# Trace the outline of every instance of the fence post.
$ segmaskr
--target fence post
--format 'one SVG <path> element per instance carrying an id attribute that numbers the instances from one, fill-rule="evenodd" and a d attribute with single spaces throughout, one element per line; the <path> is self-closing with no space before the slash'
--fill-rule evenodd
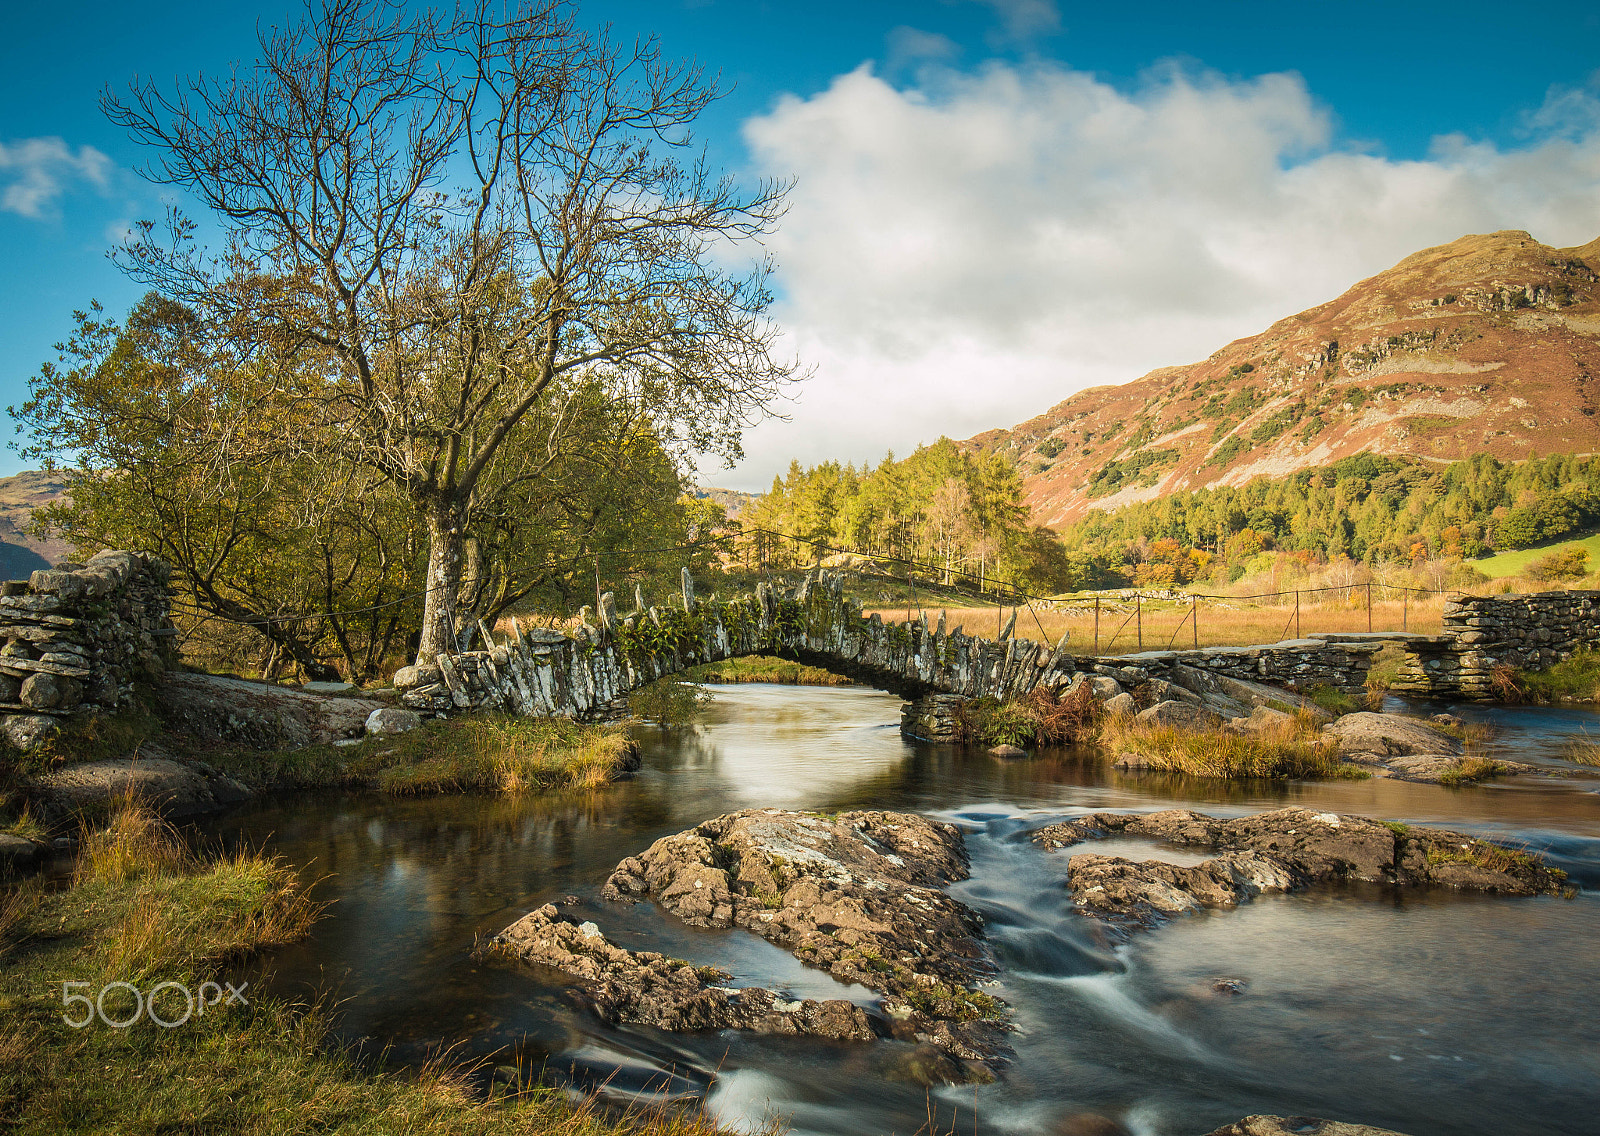
<path id="1" fill-rule="evenodd" d="M 1301 592 L 1298 588 L 1295 593 L 1295 633 L 1298 640 L 1301 636 L 1300 610 L 1301 602 Z"/>
<path id="2" fill-rule="evenodd" d="M 1136 625 L 1138 648 L 1142 653 L 1142 595 L 1136 591 Z"/>
<path id="3" fill-rule="evenodd" d="M 1100 635 L 1099 627 L 1100 623 L 1100 599 L 1098 594 L 1095 599 L 1094 614 L 1094 653 L 1098 655 Z"/>
<path id="4" fill-rule="evenodd" d="M 1198 595 L 1192 595 L 1191 600 L 1191 624 L 1194 648 L 1198 651 L 1197 609 L 1198 599 Z"/>
<path id="5" fill-rule="evenodd" d="M 1403 612 L 1402 613 L 1402 632 L 1408 632 L 1408 614 L 1409 588 L 1402 591 Z"/>
<path id="6" fill-rule="evenodd" d="M 1367 630 L 1369 634 L 1373 631 L 1372 619 L 1372 586 L 1370 580 L 1366 585 L 1366 600 Z"/>

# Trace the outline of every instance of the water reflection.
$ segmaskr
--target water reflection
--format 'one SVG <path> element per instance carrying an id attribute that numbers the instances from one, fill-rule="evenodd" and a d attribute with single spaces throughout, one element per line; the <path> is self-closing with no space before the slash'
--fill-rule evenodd
<path id="1" fill-rule="evenodd" d="M 914 1131 L 935 1107 L 941 1127 L 982 1132 L 1043 1131 L 1101 1115 L 1141 1133 L 1195 1133 L 1253 1111 L 1342 1116 L 1413 1132 L 1589 1133 L 1600 1110 L 1600 1030 L 1572 1010 L 1596 992 L 1593 944 L 1600 935 L 1600 909 L 1592 898 L 1519 900 L 1348 888 L 1257 901 L 1238 910 L 1187 918 L 1124 944 L 1070 911 L 1061 885 L 1068 853 L 1043 854 L 1025 839 L 1032 826 L 1089 809 L 1187 807 L 1231 815 L 1291 804 L 1450 826 L 1546 849 L 1581 882 L 1600 888 L 1600 800 L 1594 782 L 1535 779 L 1457 790 L 1389 781 L 1308 784 L 1228 783 L 1118 774 L 1074 750 L 1005 762 L 981 752 L 907 744 L 898 736 L 899 701 L 871 690 L 720 686 L 705 725 L 690 734 L 643 730 L 644 769 L 630 782 L 565 798 L 389 800 L 354 794 L 279 799 L 215 822 L 217 833 L 272 847 L 299 863 L 333 905 L 311 940 L 272 956 L 272 988 L 292 996 L 322 990 L 341 998 L 341 1029 L 350 1038 L 372 1038 L 409 1062 L 452 1044 L 463 1054 L 565 1071 L 627 1096 L 667 1083 L 673 1093 L 704 1093 L 722 1117 L 757 1119 L 776 1109 L 800 1132 Z M 614 863 L 660 837 L 725 811 L 768 805 L 829 810 L 876 806 L 934 813 L 967 827 L 974 875 L 953 890 L 987 916 L 1005 998 L 1015 1007 L 1017 1063 L 998 1085 L 928 1091 L 927 1056 L 904 1044 L 846 1045 L 730 1034 L 685 1036 L 603 1026 L 570 996 L 558 975 L 473 962 L 471 946 L 538 904 L 571 894 L 615 942 L 689 957 L 804 996 L 868 998 L 746 933 L 693 931 L 654 909 L 603 903 L 597 892 Z M 1560 739 L 1597 722 L 1584 711 L 1510 710 L 1494 744 L 1520 760 L 1558 761 Z M 1127 855 L 1173 857 L 1173 851 L 1132 841 Z M 1237 981 L 1243 994 L 1218 992 L 1221 978 Z"/>

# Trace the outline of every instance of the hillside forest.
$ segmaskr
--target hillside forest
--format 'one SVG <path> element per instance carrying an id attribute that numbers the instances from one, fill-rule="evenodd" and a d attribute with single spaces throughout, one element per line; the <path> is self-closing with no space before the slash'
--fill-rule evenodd
<path id="1" fill-rule="evenodd" d="M 1560 538 L 1600 524 L 1600 458 L 1564 455 L 1506 463 L 1486 454 L 1446 465 L 1367 453 L 1284 476 L 1170 495 L 1110 512 L 1096 510 L 1057 533 L 1028 525 L 1017 473 L 1000 455 L 968 452 L 943 439 L 898 462 L 891 456 L 871 471 L 831 462 L 803 470 L 797 463 L 745 516 L 747 523 L 865 553 L 906 555 L 938 565 L 951 575 L 987 575 L 1036 594 L 1097 587 L 1229 586 L 1247 578 L 1303 574 L 1332 565 L 1414 566 L 1426 587 L 1464 586 L 1483 579 L 1470 565 L 1471 558 Z"/>

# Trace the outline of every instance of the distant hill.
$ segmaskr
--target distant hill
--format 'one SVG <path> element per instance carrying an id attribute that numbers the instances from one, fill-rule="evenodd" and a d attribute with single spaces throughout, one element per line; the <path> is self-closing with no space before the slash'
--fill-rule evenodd
<path id="1" fill-rule="evenodd" d="M 726 515 L 730 520 L 736 519 L 745 507 L 761 495 L 752 493 L 727 489 L 707 487 L 696 487 L 693 492 L 696 498 L 709 499 L 724 508 Z"/>
<path id="2" fill-rule="evenodd" d="M 1233 342 L 1198 364 L 1160 369 L 1130 383 L 1081 391 L 1024 424 L 975 436 L 964 445 L 1011 454 L 1018 460 L 1035 521 L 1053 526 L 1074 521 L 1093 508 L 1112 509 L 1158 496 L 1320 466 L 1365 451 L 1449 463 L 1484 451 L 1503 459 L 1600 451 L 1600 240 L 1575 248 L 1551 248 L 1519 230 L 1467 237 L 1413 254 L 1391 269 L 1360 282 L 1337 299 L 1280 321 L 1256 336 Z"/>
<path id="3" fill-rule="evenodd" d="M 65 483 L 60 477 L 40 471 L 26 471 L 0 480 L 0 577 L 11 579 L 23 578 L 33 571 L 66 560 L 71 554 L 72 548 L 61 540 L 40 540 L 24 533 L 35 509 L 65 496 Z"/>

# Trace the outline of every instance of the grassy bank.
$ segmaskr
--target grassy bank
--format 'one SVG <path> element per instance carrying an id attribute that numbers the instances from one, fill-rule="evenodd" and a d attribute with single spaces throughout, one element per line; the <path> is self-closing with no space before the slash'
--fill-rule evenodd
<path id="1" fill-rule="evenodd" d="M 424 795 L 451 792 L 530 792 L 599 786 L 636 766 L 636 747 L 623 727 L 588 725 L 561 718 L 523 718 L 504 715 L 427 720 L 422 727 L 397 735 L 368 737 L 350 746 L 320 745 L 276 753 L 235 747 L 195 751 L 192 755 L 253 786 L 366 788 L 397 795 Z"/>
<path id="2" fill-rule="evenodd" d="M 685 672 L 685 677 L 698 682 L 718 684 L 733 683 L 765 683 L 820 686 L 848 686 L 852 680 L 824 669 L 773 656 L 747 656 L 691 668 Z"/>
<path id="3" fill-rule="evenodd" d="M 531 1134 L 535 1136 L 712 1136 L 714 1128 L 695 1112 L 645 1113 L 610 1119 L 550 1088 L 486 1096 L 471 1073 L 439 1062 L 414 1071 L 392 1072 L 359 1060 L 330 1040 L 327 1015 L 259 996 L 246 986 L 239 1002 L 221 997 L 241 958 L 304 935 L 318 913 L 283 863 L 257 855 L 198 860 L 186 851 L 173 832 L 142 810 L 127 809 L 105 831 L 86 838 L 77 878 L 68 890 L 48 891 L 36 885 L 0 892 L 0 1126 L 29 1135 L 79 1132 L 455 1134 Z M 124 1029 L 95 1020 L 75 1029 L 62 1019 L 82 1020 L 83 1003 L 63 1003 L 63 982 L 77 982 L 92 1002 L 107 984 L 125 981 L 144 994 L 170 982 L 152 1001 L 162 1020 L 181 1021 L 187 1006 L 184 990 L 197 993 L 208 980 L 219 984 L 215 1004 L 167 1029 L 143 1015 Z M 114 1023 L 132 1018 L 137 1005 L 127 987 L 112 987 L 102 1005 Z"/>
<path id="4" fill-rule="evenodd" d="M 1296 715 L 1287 723 L 1247 733 L 1234 733 L 1221 729 L 1195 729 L 1141 723 L 1127 718 L 1109 719 L 1102 725 L 1096 741 L 1112 759 L 1125 754 L 1135 754 L 1147 769 L 1211 778 L 1321 779 L 1366 779 L 1371 773 L 1341 760 L 1336 745 L 1320 738 L 1317 723 L 1308 715 Z"/>

